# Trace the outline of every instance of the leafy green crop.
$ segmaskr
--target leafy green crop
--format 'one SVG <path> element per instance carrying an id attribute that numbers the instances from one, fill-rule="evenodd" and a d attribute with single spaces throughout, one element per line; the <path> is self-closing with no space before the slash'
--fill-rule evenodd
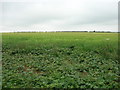
<path id="1" fill-rule="evenodd" d="M 2 54 L 3 52 L 2 60 L 3 72 L 2 83 L 2 87 L 5 88 L 55 88 L 53 87 L 60 88 L 118 88 L 120 87 L 119 82 L 120 75 L 118 69 L 119 64 L 118 61 L 118 57 L 117 53 L 118 49 L 118 38 L 117 33 L 92 33 L 60 32 L 50 32 L 48 33 L 5 33 L 2 35 L 3 39 L 3 47 Z"/>

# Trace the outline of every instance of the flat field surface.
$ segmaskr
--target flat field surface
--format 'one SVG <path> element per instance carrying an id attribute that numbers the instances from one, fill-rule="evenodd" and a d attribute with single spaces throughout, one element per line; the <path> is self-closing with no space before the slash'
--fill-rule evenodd
<path id="1" fill-rule="evenodd" d="M 40 33 L 3 33 L 2 36 L 2 67 L 3 73 L 2 84 L 3 88 L 54 88 L 52 87 L 61 88 L 117 88 L 120 86 L 119 83 L 120 81 L 118 80 L 119 76 L 118 65 L 119 67 L 118 60 L 118 34 L 116 33 L 93 33 L 71 32 L 42 32 Z"/>

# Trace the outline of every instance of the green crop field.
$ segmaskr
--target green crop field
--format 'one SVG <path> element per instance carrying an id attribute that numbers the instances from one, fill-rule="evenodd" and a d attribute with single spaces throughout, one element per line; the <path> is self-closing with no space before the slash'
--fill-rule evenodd
<path id="1" fill-rule="evenodd" d="M 41 32 L 39 33 L 3 33 L 2 36 L 2 87 L 5 88 L 60 88 L 118 88 L 120 87 L 118 78 L 120 78 L 118 68 L 119 64 L 118 63 L 118 34 L 116 33 L 106 33 L 74 32 Z"/>

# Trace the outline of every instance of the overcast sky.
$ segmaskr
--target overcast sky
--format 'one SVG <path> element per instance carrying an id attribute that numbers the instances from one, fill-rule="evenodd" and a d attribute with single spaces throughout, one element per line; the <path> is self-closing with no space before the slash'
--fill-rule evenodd
<path id="1" fill-rule="evenodd" d="M 29 0 L 19 0 L 21 1 L 15 0 L 4 0 L 0 1 L 0 25 L 0 29 L 2 32 L 11 31 L 48 31 L 69 30 L 76 31 L 78 30 L 83 31 L 81 30 L 89 31 L 93 30 L 109 31 L 118 31 L 118 1 L 120 0 L 33 0 L 35 1 Z"/>

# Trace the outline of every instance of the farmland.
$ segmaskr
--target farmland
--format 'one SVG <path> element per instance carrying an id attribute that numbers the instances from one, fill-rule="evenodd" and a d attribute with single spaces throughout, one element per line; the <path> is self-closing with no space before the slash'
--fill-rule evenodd
<path id="1" fill-rule="evenodd" d="M 118 61 L 118 34 L 116 33 L 100 33 L 68 32 L 40 32 L 38 33 L 3 33 L 2 36 L 2 72 L 3 76 L 2 77 L 2 87 L 5 88 L 54 88 L 52 87 L 61 88 L 118 88 L 120 87 L 118 78 L 120 77 L 119 75 L 118 66 L 119 66 Z"/>

